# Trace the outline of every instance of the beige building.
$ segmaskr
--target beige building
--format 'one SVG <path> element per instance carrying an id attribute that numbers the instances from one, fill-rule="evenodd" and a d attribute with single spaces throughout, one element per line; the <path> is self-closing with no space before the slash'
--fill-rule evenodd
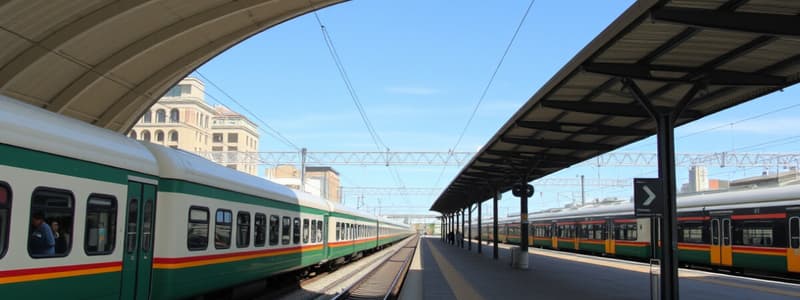
<path id="1" fill-rule="evenodd" d="M 305 187 L 304 191 L 314 195 L 319 196 L 334 202 L 341 203 L 341 187 L 338 172 L 329 167 L 306 167 L 305 183 Z M 300 189 L 301 183 L 301 175 L 298 169 L 292 165 L 283 165 L 273 168 L 265 169 L 265 175 L 267 179 L 294 189 Z"/>
<path id="2" fill-rule="evenodd" d="M 253 175 L 257 175 L 257 165 L 255 160 L 242 159 L 251 156 L 246 153 L 257 152 L 259 136 L 257 126 L 245 117 L 222 106 L 212 107 L 205 102 L 204 83 L 195 78 L 186 78 L 172 88 L 142 116 L 129 133 L 129 137 L 195 153 L 205 156 L 212 151 L 233 151 L 238 153 L 229 154 L 225 157 L 213 157 L 215 161 L 221 162 L 228 167 Z"/>

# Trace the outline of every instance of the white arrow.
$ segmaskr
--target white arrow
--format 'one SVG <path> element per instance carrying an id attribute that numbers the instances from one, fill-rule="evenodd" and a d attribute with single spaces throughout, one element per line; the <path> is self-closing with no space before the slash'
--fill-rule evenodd
<path id="1" fill-rule="evenodd" d="M 652 203 L 655 198 L 655 195 L 649 187 L 645 185 L 644 187 L 643 185 L 643 190 L 648 194 L 648 198 L 643 202 L 643 206 L 648 206 Z"/>

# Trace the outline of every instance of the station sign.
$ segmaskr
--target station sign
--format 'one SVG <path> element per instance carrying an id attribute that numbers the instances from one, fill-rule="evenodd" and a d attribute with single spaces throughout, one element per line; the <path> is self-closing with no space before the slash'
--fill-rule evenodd
<path id="1" fill-rule="evenodd" d="M 634 212 L 636 217 L 642 217 L 661 216 L 664 212 L 664 200 L 663 185 L 661 180 L 657 178 L 634 178 Z"/>

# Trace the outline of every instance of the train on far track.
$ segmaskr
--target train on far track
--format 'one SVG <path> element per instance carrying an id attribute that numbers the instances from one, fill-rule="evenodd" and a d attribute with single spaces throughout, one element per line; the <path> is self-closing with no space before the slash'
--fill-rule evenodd
<path id="1" fill-rule="evenodd" d="M 800 277 L 800 184 L 787 186 L 719 192 L 678 197 L 677 233 L 679 262 L 683 264 L 722 268 L 737 272 L 746 271 L 766 272 L 787 277 Z M 633 204 L 628 201 L 608 204 L 594 204 L 576 208 L 553 209 L 529 214 L 529 246 L 645 260 L 652 257 L 651 233 L 658 232 L 658 223 L 649 218 L 635 218 Z M 505 243 L 520 244 L 520 218 L 498 219 L 498 240 Z M 493 240 L 491 220 L 482 223 L 481 238 L 485 240 Z M 473 225 L 472 237 L 477 239 L 477 225 Z"/>
<path id="2" fill-rule="evenodd" d="M 0 249 L 0 296 L 4 299 L 172 299 L 208 295 L 224 296 L 235 292 L 237 288 L 275 275 L 342 263 L 400 240 L 415 233 L 409 226 L 359 212 L 321 198 L 218 165 L 194 154 L 132 139 L 4 96 L 0 96 Z"/>

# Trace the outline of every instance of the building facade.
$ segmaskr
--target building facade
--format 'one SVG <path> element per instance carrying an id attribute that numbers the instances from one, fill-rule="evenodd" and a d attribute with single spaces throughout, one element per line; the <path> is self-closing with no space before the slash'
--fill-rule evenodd
<path id="1" fill-rule="evenodd" d="M 330 167 L 306 167 L 304 191 L 311 194 L 322 197 L 333 202 L 341 203 L 341 186 L 339 177 L 339 173 Z M 279 184 L 295 189 L 299 190 L 301 185 L 301 175 L 298 169 L 292 165 L 281 165 L 274 168 L 269 168 L 265 170 L 265 177 L 270 180 Z"/>
<path id="2" fill-rule="evenodd" d="M 211 106 L 205 102 L 205 88 L 203 83 L 195 78 L 186 78 L 172 88 L 147 111 L 143 115 L 127 135 L 132 138 L 158 144 L 199 154 L 204 156 L 213 151 L 232 151 L 240 154 L 231 153 L 224 157 L 213 157 L 215 161 L 220 162 L 226 166 L 253 175 L 257 175 L 257 160 L 241 159 L 249 156 L 245 154 L 257 152 L 259 136 L 257 126 L 245 117 L 222 106 Z"/>

